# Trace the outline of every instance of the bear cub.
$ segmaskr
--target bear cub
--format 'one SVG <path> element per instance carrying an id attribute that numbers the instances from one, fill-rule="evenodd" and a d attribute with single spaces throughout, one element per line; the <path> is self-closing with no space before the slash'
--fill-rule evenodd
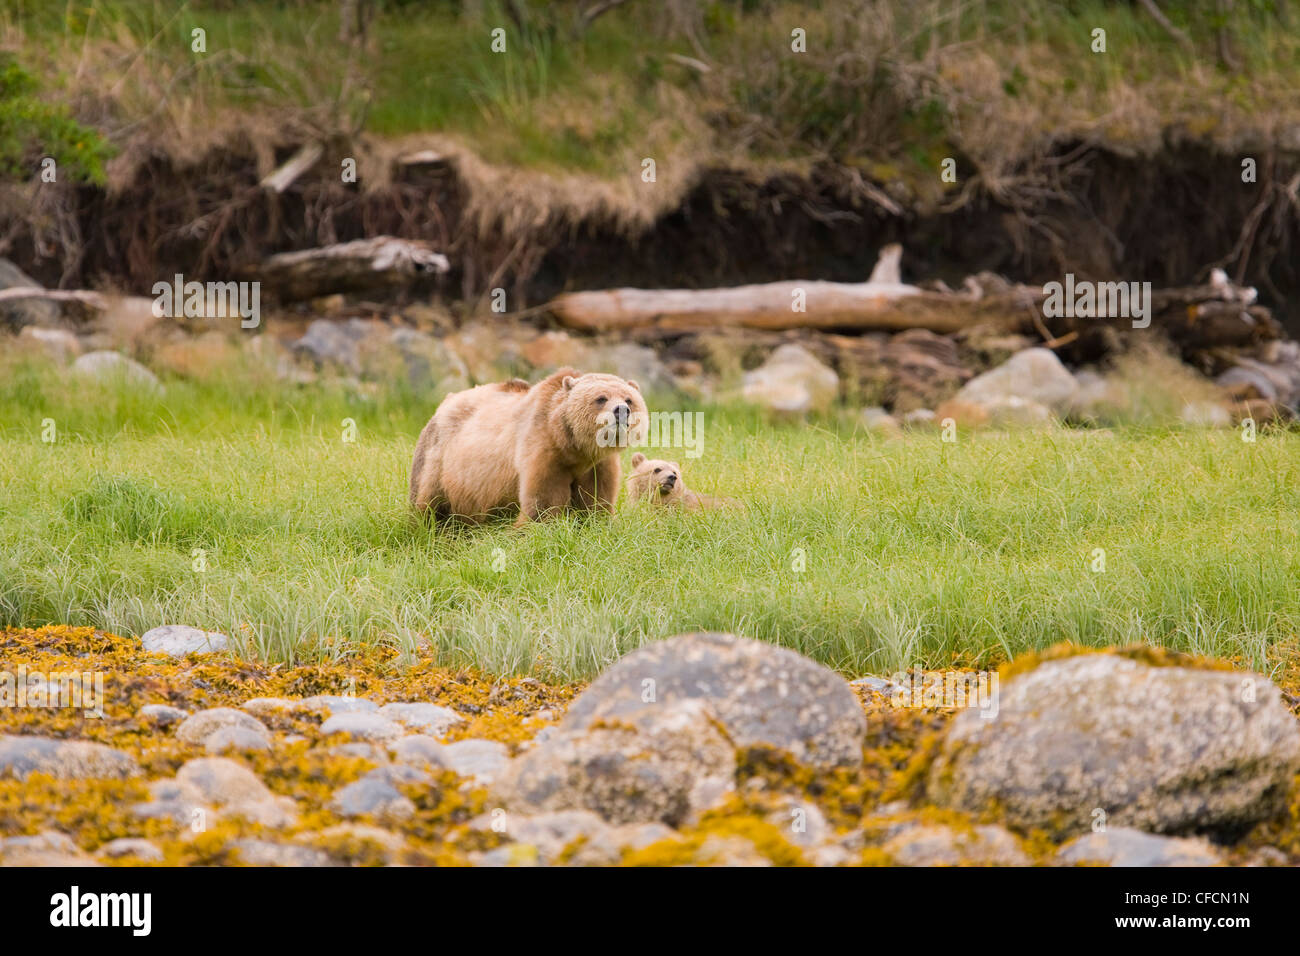
<path id="1" fill-rule="evenodd" d="M 648 458 L 640 452 L 633 454 L 631 461 L 633 472 L 627 479 L 630 501 L 648 500 L 653 505 L 682 508 L 691 511 L 709 510 L 727 507 L 741 507 L 740 502 L 734 499 L 716 497 L 692 491 L 684 484 L 681 467 L 677 462 Z"/>

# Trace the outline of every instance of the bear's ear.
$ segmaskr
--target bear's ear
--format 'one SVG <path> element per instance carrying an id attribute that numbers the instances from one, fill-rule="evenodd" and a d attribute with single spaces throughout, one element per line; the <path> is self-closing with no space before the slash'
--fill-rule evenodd
<path id="1" fill-rule="evenodd" d="M 638 451 L 631 457 L 631 463 L 634 468 L 638 467 L 646 461 L 646 456 Z"/>
<path id="2" fill-rule="evenodd" d="M 562 381 L 563 387 L 567 390 L 571 390 L 576 382 L 575 376 L 565 376 Z"/>
<path id="3" fill-rule="evenodd" d="M 638 391 L 641 391 L 638 383 L 634 380 L 627 380 L 627 384 L 634 389 Z"/>

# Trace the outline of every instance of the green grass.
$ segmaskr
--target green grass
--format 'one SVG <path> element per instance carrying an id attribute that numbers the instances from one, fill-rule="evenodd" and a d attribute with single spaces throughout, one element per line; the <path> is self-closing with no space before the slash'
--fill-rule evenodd
<path id="1" fill-rule="evenodd" d="M 626 3 L 579 30 L 575 13 L 592 5 L 571 0 L 513 0 L 529 13 L 521 29 L 500 0 L 486 0 L 480 16 L 462 16 L 457 3 L 391 0 L 378 5 L 368 50 L 353 63 L 338 39 L 338 4 L 332 0 L 6 0 L 0 3 L 0 44 L 43 73 L 52 94 L 74 104 L 112 100 L 112 119 L 99 115 L 121 140 L 143 123 L 151 137 L 201 137 L 225 110 L 244 111 L 283 129 L 286 117 L 304 118 L 306 127 L 363 127 L 380 136 L 430 132 L 457 135 L 490 162 L 551 171 L 579 171 L 617 180 L 636 173 L 640 157 L 814 159 L 904 165 L 932 180 L 937 160 L 959 151 L 985 164 L 1028 144 L 1018 142 L 1052 134 L 1150 144 L 1154 124 L 1185 126 L 1197 136 L 1257 121 L 1270 130 L 1294 114 L 1294 88 L 1300 80 L 1300 4 L 1241 0 L 1225 20 L 1211 4 L 1161 6 L 1193 46 L 1187 49 L 1129 0 L 922 0 L 861 5 L 826 2 L 703 0 L 681 3 L 672 15 L 657 3 Z M 1218 63 L 1217 29 L 1227 22 L 1237 69 Z M 706 60 L 712 71 L 703 77 L 671 59 L 676 54 Z M 807 30 L 807 53 L 790 52 L 791 28 Z M 491 50 L 491 29 L 507 30 L 507 52 Z M 1091 31 L 1106 30 L 1106 53 L 1091 52 Z M 207 52 L 191 51 L 192 30 L 206 30 Z"/>
<path id="2" fill-rule="evenodd" d="M 964 435 L 946 446 L 934 432 L 888 441 L 828 423 L 771 425 L 743 408 L 707 408 L 704 457 L 680 460 L 693 487 L 746 500 L 745 512 L 679 516 L 623 506 L 613 519 L 559 520 L 517 531 L 503 524 L 449 534 L 412 522 L 405 501 L 407 470 L 416 433 L 434 405 L 429 397 L 292 388 L 234 370 L 216 386 L 175 381 L 156 399 L 113 389 L 71 388 L 51 370 L 8 362 L 0 379 L 0 625 L 85 624 L 135 634 L 161 623 L 188 623 L 229 633 L 243 653 L 273 660 L 335 659 L 359 643 L 386 642 L 407 649 L 427 639 L 446 663 L 565 678 L 590 676 L 633 646 L 689 629 L 725 629 L 789 646 L 850 674 L 888 673 L 907 665 L 983 664 L 1068 639 L 1096 645 L 1144 641 L 1268 666 L 1270 644 L 1293 636 L 1300 625 L 1299 435 L 1279 431 L 1245 444 L 1236 433 L 1162 430 Z M 341 441 L 345 416 L 359 425 L 356 444 Z M 58 441 L 41 443 L 43 419 L 57 425 Z M 1106 549 L 1106 573 L 1091 570 L 1096 547 Z"/>

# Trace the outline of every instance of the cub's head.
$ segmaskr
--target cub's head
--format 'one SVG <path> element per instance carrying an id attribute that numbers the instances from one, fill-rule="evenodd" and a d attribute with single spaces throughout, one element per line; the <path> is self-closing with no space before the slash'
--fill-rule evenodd
<path id="1" fill-rule="evenodd" d="M 617 376 L 599 373 L 565 375 L 562 379 L 559 412 L 568 432 L 579 446 L 597 453 L 616 450 L 643 441 L 648 421 L 647 408 L 637 383 Z"/>
<path id="2" fill-rule="evenodd" d="M 644 454 L 638 452 L 632 456 L 631 462 L 633 471 L 628 480 L 630 497 L 634 500 L 648 499 L 652 502 L 667 503 L 680 499 L 684 495 L 685 487 L 679 463 L 671 461 L 647 458 Z"/>

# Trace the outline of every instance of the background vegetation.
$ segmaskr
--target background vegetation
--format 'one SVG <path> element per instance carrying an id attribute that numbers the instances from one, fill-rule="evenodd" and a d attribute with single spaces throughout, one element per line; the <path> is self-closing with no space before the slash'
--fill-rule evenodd
<path id="1" fill-rule="evenodd" d="M 1299 434 L 1267 431 L 1252 445 L 1235 432 L 1146 428 L 962 435 L 951 445 L 930 430 L 888 441 L 836 419 L 776 426 L 741 408 L 708 408 L 703 458 L 678 457 L 692 486 L 745 499 L 744 513 L 665 514 L 623 506 L 613 519 L 553 521 L 517 533 L 507 523 L 452 533 L 414 524 L 406 507 L 406 479 L 413 442 L 431 407 L 414 395 L 286 386 L 254 368 L 234 367 L 204 383 L 172 380 L 161 397 L 122 387 L 74 395 L 51 369 L 10 359 L 0 375 L 0 627 L 68 623 L 136 634 L 165 621 L 224 631 L 248 654 L 280 661 L 335 659 L 356 643 L 432 644 L 442 662 L 557 678 L 587 677 L 642 642 L 697 628 L 726 629 L 790 646 L 851 674 L 891 672 L 906 665 L 983 665 L 1067 639 L 1095 645 L 1145 642 L 1230 658 L 1267 670 L 1300 628 Z M 357 423 L 357 443 L 342 441 L 345 417 Z M 40 441 L 46 418 L 58 426 L 57 442 Z M 1093 570 L 1097 548 L 1105 549 L 1105 573 Z"/>
<path id="2" fill-rule="evenodd" d="M 365 130 L 385 137 L 432 132 L 460 137 L 491 163 L 626 177 L 643 156 L 764 162 L 826 159 L 932 173 L 937 157 L 952 155 L 1001 177 L 1039 141 L 1079 139 L 1151 148 L 1168 128 L 1227 141 L 1296 121 L 1300 40 L 1293 0 L 1135 0 L 916 0 L 912 2 L 788 2 L 784 0 L 479 0 L 64 0 L 5 0 L 0 5 L 0 48 L 15 52 L 54 97 L 120 147 L 132 144 L 182 152 L 231 133 L 242 121 L 277 129 L 290 122 L 328 132 Z M 806 31 L 807 53 L 787 56 L 795 28 Z M 506 30 L 507 54 L 491 51 L 491 29 Z M 1095 29 L 1106 30 L 1106 54 L 1091 50 Z M 193 30 L 206 33 L 206 52 L 193 52 Z"/>

